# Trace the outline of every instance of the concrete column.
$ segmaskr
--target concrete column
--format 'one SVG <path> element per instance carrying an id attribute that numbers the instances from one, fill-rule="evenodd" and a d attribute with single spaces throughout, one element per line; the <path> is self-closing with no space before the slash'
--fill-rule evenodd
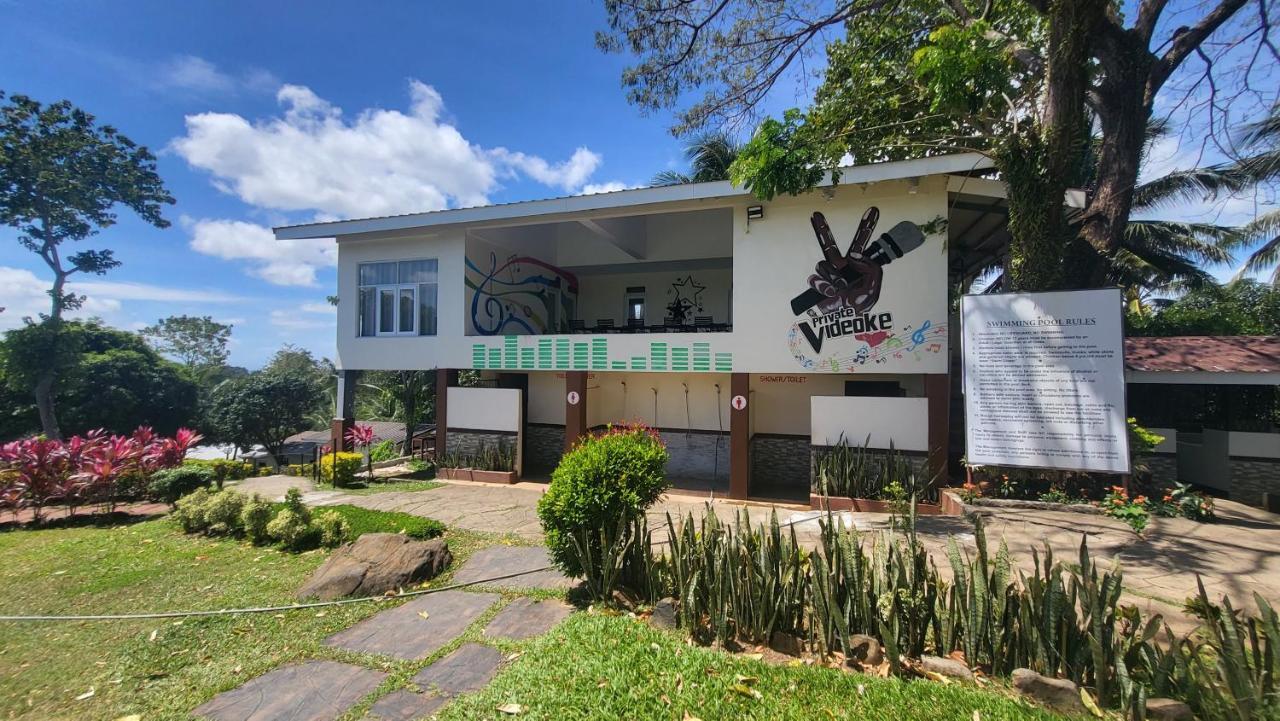
<path id="1" fill-rule="evenodd" d="M 346 441 L 346 433 L 355 424 L 355 393 L 360 372 L 356 370 L 339 370 L 337 377 L 337 385 L 335 415 L 331 425 L 331 447 L 340 451 L 350 450 Z"/>
<path id="2" fill-rule="evenodd" d="M 573 447 L 577 440 L 587 434 L 587 371 L 567 371 L 565 375 L 566 379 L 565 388 L 565 430 L 564 439 L 566 452 Z"/>
<path id="3" fill-rule="evenodd" d="M 747 499 L 750 482 L 750 420 L 751 408 L 749 386 L 749 373 L 732 373 L 731 377 L 730 390 L 730 447 L 729 458 L 730 480 L 729 496 L 733 499 Z"/>
<path id="4" fill-rule="evenodd" d="M 435 440 L 435 454 L 437 461 L 445 454 L 447 449 L 446 441 L 448 420 L 447 405 L 448 388 L 457 385 L 458 379 L 458 370 L 439 368 L 436 371 L 435 394 L 435 415 L 436 419 Z"/>
<path id="5" fill-rule="evenodd" d="M 928 405 L 928 460 L 927 465 L 930 481 L 937 486 L 947 485 L 949 450 L 949 422 L 950 382 L 948 374 L 926 374 L 924 378 L 924 387 Z"/>

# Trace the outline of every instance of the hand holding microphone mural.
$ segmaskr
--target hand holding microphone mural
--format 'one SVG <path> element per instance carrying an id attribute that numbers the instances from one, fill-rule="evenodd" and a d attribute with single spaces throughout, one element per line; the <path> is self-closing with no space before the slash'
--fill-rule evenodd
<path id="1" fill-rule="evenodd" d="M 891 308 L 871 312 L 879 302 L 885 279 L 884 266 L 925 244 L 926 237 L 921 227 L 911 221 L 900 221 L 886 232 L 875 234 L 881 211 L 875 206 L 866 208 L 846 250 L 842 253 L 824 214 L 813 212 L 810 221 L 822 255 L 808 279 L 809 288 L 792 299 L 789 306 L 797 318 L 789 334 L 789 342 L 796 357 L 805 368 L 822 368 L 833 372 L 850 371 L 861 366 L 922 360 L 922 354 L 939 353 L 944 346 L 946 327 L 945 320 L 925 318 L 912 325 L 898 325 Z"/>
<path id="2" fill-rule="evenodd" d="M 871 238 L 880 215 L 878 207 L 871 206 L 864 213 L 846 253 L 841 254 L 825 217 L 821 212 L 814 212 L 810 220 L 823 257 L 816 265 L 814 274 L 809 277 L 810 289 L 792 299 L 791 305 L 794 315 L 800 315 L 817 305 L 823 313 L 847 307 L 858 313 L 869 311 L 878 301 L 883 279 L 883 266 L 922 245 L 926 239 L 917 225 L 904 220 L 871 242 Z"/>

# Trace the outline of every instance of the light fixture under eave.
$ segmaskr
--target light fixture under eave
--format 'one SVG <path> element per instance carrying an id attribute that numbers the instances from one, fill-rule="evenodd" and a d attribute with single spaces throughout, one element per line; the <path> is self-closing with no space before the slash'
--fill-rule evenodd
<path id="1" fill-rule="evenodd" d="M 907 179 L 908 191 L 909 194 L 917 194 L 919 189 L 920 181 L 920 177 L 911 177 Z"/>
<path id="2" fill-rule="evenodd" d="M 748 206 L 746 210 L 747 214 L 747 220 L 750 221 L 763 219 L 764 215 L 763 205 L 754 205 L 752 206 Z"/>

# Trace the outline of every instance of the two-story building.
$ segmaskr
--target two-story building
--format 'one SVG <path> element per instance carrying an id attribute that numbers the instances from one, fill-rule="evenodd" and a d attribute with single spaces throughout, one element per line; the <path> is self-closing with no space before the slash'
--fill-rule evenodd
<path id="1" fill-rule="evenodd" d="M 350 423 L 355 373 L 375 369 L 434 369 L 438 372 L 437 448 L 440 452 L 488 435 L 515 436 L 524 477 L 545 477 L 578 436 L 608 423 L 637 420 L 659 429 L 672 456 L 667 473 L 676 485 L 742 498 L 807 498 L 813 449 L 847 439 L 914 455 L 936 475 L 946 472 L 956 291 L 999 258 L 1007 246 L 1005 191 L 980 155 L 955 155 L 846 168 L 838 185 L 764 202 L 724 181 L 278 228 L 278 239 L 338 238 L 337 363 L 342 372 L 335 436 Z M 478 370 L 495 394 L 455 388 L 458 370 Z"/>

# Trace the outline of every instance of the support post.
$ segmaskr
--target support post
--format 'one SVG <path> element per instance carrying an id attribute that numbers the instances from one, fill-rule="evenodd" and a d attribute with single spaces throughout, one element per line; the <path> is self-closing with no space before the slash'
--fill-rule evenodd
<path id="1" fill-rule="evenodd" d="M 447 426 L 448 422 L 447 405 L 448 388 L 457 385 L 458 379 L 458 370 L 439 368 L 436 370 L 435 391 L 435 456 L 437 464 L 447 451 Z"/>
<path id="2" fill-rule="evenodd" d="M 349 445 L 346 441 L 346 434 L 355 424 L 355 393 L 360 371 L 354 370 L 339 370 L 337 378 L 337 385 L 335 415 L 331 425 L 331 447 L 336 451 L 350 451 Z"/>
<path id="3" fill-rule="evenodd" d="M 578 439 L 587 434 L 587 373 L 583 371 L 567 371 L 565 375 L 565 419 L 564 450 L 569 452 Z"/>
<path id="4" fill-rule="evenodd" d="M 751 411 L 749 373 L 732 373 L 730 387 L 730 448 L 729 458 L 730 482 L 729 495 L 731 499 L 745 500 L 748 496 L 750 481 L 750 419 Z"/>
<path id="5" fill-rule="evenodd" d="M 947 484 L 949 452 L 949 422 L 950 382 L 948 374 L 925 374 L 924 379 L 924 387 L 928 405 L 928 449 L 927 468 L 931 485 L 942 486 Z"/>

